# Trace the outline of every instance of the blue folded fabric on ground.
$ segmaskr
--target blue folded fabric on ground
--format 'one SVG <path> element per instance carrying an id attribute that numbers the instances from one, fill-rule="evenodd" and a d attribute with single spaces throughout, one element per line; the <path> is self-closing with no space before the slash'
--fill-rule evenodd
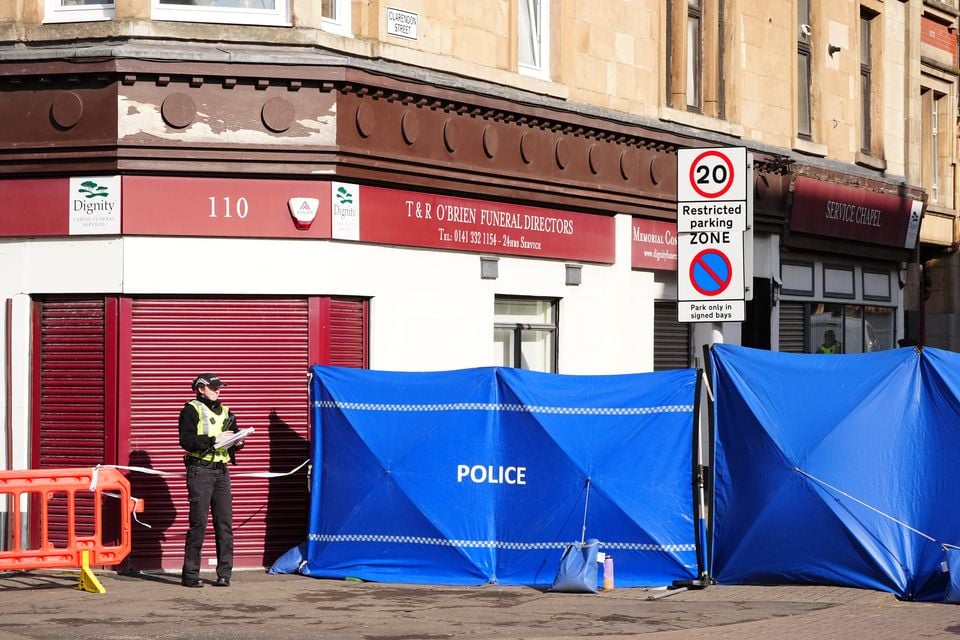
<path id="1" fill-rule="evenodd" d="M 573 543 L 568 545 L 564 551 L 557 574 L 550 591 L 570 593 L 597 593 L 598 589 L 597 584 L 598 569 L 597 562 L 599 543 L 598 539 L 590 539 L 583 543 Z"/>
<path id="2" fill-rule="evenodd" d="M 298 574 L 302 565 L 305 561 L 307 550 L 307 542 L 304 542 L 299 545 L 293 547 L 286 552 L 275 561 L 268 571 L 269 574 Z"/>

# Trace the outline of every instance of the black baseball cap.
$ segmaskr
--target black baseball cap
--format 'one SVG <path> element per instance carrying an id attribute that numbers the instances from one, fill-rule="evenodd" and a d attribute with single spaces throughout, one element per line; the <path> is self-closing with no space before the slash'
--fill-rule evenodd
<path id="1" fill-rule="evenodd" d="M 229 386 L 221 380 L 219 376 L 213 373 L 202 373 L 195 378 L 192 383 L 192 389 L 197 390 L 202 386 L 207 386 L 214 389 L 227 386 Z"/>

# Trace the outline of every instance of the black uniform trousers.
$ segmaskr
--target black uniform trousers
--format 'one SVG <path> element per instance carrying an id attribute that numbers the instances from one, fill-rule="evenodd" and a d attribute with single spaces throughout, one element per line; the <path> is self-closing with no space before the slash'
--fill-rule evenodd
<path id="1" fill-rule="evenodd" d="M 217 561 L 216 573 L 219 578 L 231 578 L 233 564 L 232 493 L 229 473 L 225 463 L 200 462 L 190 457 L 185 457 L 189 503 L 189 529 L 186 535 L 182 579 L 191 580 L 199 578 L 201 555 L 208 519 L 208 514 L 212 511 L 216 543 Z"/>

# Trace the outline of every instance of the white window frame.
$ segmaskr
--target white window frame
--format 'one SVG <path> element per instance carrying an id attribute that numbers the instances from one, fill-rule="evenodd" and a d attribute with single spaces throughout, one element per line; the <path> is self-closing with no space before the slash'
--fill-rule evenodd
<path id="1" fill-rule="evenodd" d="M 501 366 L 506 366 L 550 373 L 558 373 L 559 299 L 503 295 L 497 295 L 495 299 L 494 328 L 494 362 Z M 519 307 L 520 312 L 498 311 L 497 304 Z M 505 341 L 497 341 L 498 332 L 510 334 L 510 339 Z M 539 312 L 543 306 L 542 313 L 523 313 L 523 307 Z M 536 338 L 540 333 L 547 336 L 545 340 Z M 524 337 L 531 337 L 535 338 L 525 341 Z M 504 352 L 509 347 L 509 354 Z M 500 355 L 507 356 L 501 359 Z"/>
<path id="2" fill-rule="evenodd" d="M 254 9 L 220 6 L 200 6 L 165 4 L 160 0 L 152 0 L 151 7 L 151 16 L 153 20 L 161 20 L 187 22 L 270 26 L 290 26 L 290 0 L 275 0 L 275 9 Z M 217 0 L 210 0 L 215 4 Z"/>
<path id="3" fill-rule="evenodd" d="M 518 30 L 517 34 L 518 40 L 518 70 L 521 74 L 548 80 L 550 79 L 550 0 L 518 0 L 517 6 L 518 10 Z M 539 33 L 527 33 L 522 31 L 520 17 L 525 10 L 533 11 L 535 6 L 539 9 L 539 22 L 540 26 Z M 528 64 L 519 60 L 520 42 L 528 38 L 534 44 L 534 59 L 539 58 L 539 64 Z M 535 22 L 531 20 L 528 28 L 535 30 Z"/>
<path id="4" fill-rule="evenodd" d="M 63 0 L 45 0 L 44 23 L 58 23 L 81 22 L 113 20 L 115 16 L 115 7 L 114 0 L 105 1 L 98 4 L 92 4 L 72 6 L 63 6 Z"/>
<path id="5" fill-rule="evenodd" d="M 335 17 L 333 18 L 328 18 L 321 16 L 321 29 L 323 31 L 347 37 L 353 37 L 352 31 L 351 0 L 333 0 Z"/>
<path id="6" fill-rule="evenodd" d="M 940 196 L 939 188 L 940 154 L 939 120 L 940 116 L 940 103 L 944 96 L 933 91 L 931 98 L 930 129 L 930 151 L 931 155 L 930 160 L 931 164 L 930 177 L 930 194 L 932 202 L 939 202 Z"/>

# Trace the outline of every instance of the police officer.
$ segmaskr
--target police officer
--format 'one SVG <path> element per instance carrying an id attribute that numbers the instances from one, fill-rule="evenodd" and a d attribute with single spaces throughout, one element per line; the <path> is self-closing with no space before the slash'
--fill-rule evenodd
<path id="1" fill-rule="evenodd" d="M 824 341 L 817 350 L 817 353 L 822 354 L 838 354 L 842 352 L 841 343 L 836 340 L 836 336 L 833 330 L 827 329 L 824 334 Z"/>
<path id="2" fill-rule="evenodd" d="M 217 435 L 225 432 L 238 430 L 234 414 L 220 402 L 220 390 L 226 385 L 215 373 L 202 373 L 191 382 L 197 397 L 184 405 L 179 416 L 179 444 L 188 453 L 183 457 L 186 466 L 189 503 L 189 529 L 185 540 L 184 559 L 181 578 L 183 586 L 197 588 L 204 586 L 199 577 L 201 554 L 209 512 L 212 510 L 216 541 L 217 561 L 215 586 L 230 587 L 233 562 L 232 495 L 227 462 L 236 463 L 234 453 L 243 447 L 242 441 L 230 449 L 216 448 Z"/>

